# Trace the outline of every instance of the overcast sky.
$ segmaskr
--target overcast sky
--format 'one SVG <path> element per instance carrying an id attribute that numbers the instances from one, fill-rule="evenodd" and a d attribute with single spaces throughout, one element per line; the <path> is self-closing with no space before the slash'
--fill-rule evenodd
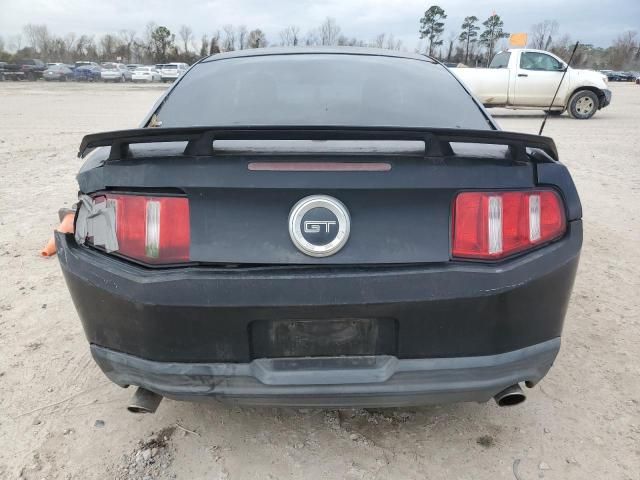
<path id="1" fill-rule="evenodd" d="M 7 44 L 10 36 L 20 33 L 23 25 L 28 23 L 45 24 L 56 34 L 76 33 L 101 34 L 126 29 L 142 32 L 149 21 L 166 26 L 176 34 L 182 24 L 191 25 L 198 39 L 204 33 L 210 33 L 227 24 L 246 25 L 249 29 L 262 28 L 271 44 L 279 41 L 278 32 L 288 25 L 298 25 L 303 34 L 320 24 L 327 16 L 335 18 L 344 35 L 369 41 L 382 32 L 391 33 L 403 41 L 404 47 L 411 51 L 418 46 L 418 20 L 432 3 L 417 0 L 161 0 L 0 0 L 0 34 Z M 457 33 L 465 15 L 475 15 L 483 21 L 495 11 L 505 21 L 505 31 L 512 32 L 529 31 L 532 24 L 548 19 L 559 21 L 561 34 L 569 34 L 572 39 L 605 47 L 625 30 L 640 30 L 640 0 L 445 0 L 437 2 L 447 12 L 445 40 L 452 30 Z"/>

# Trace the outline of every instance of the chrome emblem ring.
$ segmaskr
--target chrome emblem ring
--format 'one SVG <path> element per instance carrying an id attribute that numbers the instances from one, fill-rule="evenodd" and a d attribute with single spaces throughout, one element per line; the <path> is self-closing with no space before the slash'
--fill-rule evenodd
<path id="1" fill-rule="evenodd" d="M 289 213 L 289 232 L 292 242 L 304 254 L 314 257 L 326 257 L 334 254 L 344 247 L 349 237 L 350 231 L 350 218 L 348 210 L 343 203 L 332 197 L 324 195 L 312 195 L 302 199 L 295 204 Z"/>

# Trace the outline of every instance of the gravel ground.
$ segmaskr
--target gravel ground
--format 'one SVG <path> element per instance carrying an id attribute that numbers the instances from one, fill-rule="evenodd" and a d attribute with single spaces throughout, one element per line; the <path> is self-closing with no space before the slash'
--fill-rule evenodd
<path id="1" fill-rule="evenodd" d="M 82 135 L 96 131 L 134 127 L 163 90 L 160 86 L 22 83 L 0 83 L 0 402 L 0 478 L 38 479 L 169 478 L 190 479 L 392 479 L 640 479 L 640 213 L 640 86 L 613 83 L 613 104 L 589 121 L 575 121 L 565 116 L 550 119 L 545 133 L 553 137 L 580 190 L 584 208 L 585 242 L 580 269 L 566 322 L 561 353 L 546 380 L 528 392 L 528 402 L 512 409 L 499 408 L 493 403 L 375 411 L 354 410 L 236 409 L 214 403 L 198 404 L 164 401 L 155 415 L 134 416 L 124 409 L 132 392 L 111 385 L 92 362 L 81 327 L 55 258 L 43 259 L 37 254 L 55 227 L 57 208 L 73 204 L 77 190 L 74 177 L 81 163 L 75 156 Z M 536 133 L 541 120 L 540 112 L 491 111 L 505 129 Z"/>

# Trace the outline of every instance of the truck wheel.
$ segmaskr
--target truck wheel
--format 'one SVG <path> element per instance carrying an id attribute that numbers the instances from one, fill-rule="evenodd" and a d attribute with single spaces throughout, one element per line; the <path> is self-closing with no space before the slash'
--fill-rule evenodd
<path id="1" fill-rule="evenodd" d="M 589 90 L 581 90 L 574 94 L 569 101 L 568 110 L 570 117 L 577 119 L 589 119 L 595 114 L 598 109 L 599 101 L 598 96 L 593 92 Z"/>

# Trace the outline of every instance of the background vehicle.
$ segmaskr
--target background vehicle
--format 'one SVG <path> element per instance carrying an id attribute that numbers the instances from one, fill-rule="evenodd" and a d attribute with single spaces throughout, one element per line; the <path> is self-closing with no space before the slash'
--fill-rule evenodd
<path id="1" fill-rule="evenodd" d="M 602 70 L 601 73 L 606 74 L 608 81 L 623 82 L 634 82 L 636 77 L 633 72 L 614 71 L 610 70 Z"/>
<path id="2" fill-rule="evenodd" d="M 97 62 L 87 61 L 76 61 L 74 64 L 74 68 L 77 68 L 83 66 L 92 66 L 96 67 L 101 68 L 100 66 Z"/>
<path id="3" fill-rule="evenodd" d="M 75 81 L 85 81 L 92 82 L 97 81 L 101 79 L 101 68 L 95 64 L 84 64 L 86 65 L 77 66 L 73 71 Z"/>
<path id="4" fill-rule="evenodd" d="M 174 81 L 187 71 L 188 65 L 185 63 L 171 63 L 167 64 L 163 64 L 160 69 L 161 78 L 163 82 L 169 82 Z"/>
<path id="5" fill-rule="evenodd" d="M 128 70 L 129 70 L 132 72 L 136 70 L 138 68 L 146 66 L 142 64 L 127 64 L 126 66 Z"/>
<path id="6" fill-rule="evenodd" d="M 34 81 L 42 78 L 43 71 L 47 68 L 45 63 L 37 59 L 32 59 L 30 60 L 18 60 L 12 64 L 8 63 L 4 65 L 3 76 L 6 79 L 18 80 L 22 79 Z"/>
<path id="7" fill-rule="evenodd" d="M 496 54 L 488 68 L 457 68 L 451 69 L 469 88 L 478 99 L 487 107 L 503 107 L 515 109 L 548 109 L 561 79 L 566 63 L 551 53 L 539 50 L 527 49 L 510 49 Z M 572 118 L 585 119 L 591 118 L 598 110 L 607 106 L 611 100 L 611 92 L 608 88 L 603 74 L 593 71 L 569 68 L 550 112 L 560 114 L 566 110 Z"/>
<path id="8" fill-rule="evenodd" d="M 182 400 L 210 396 L 256 405 L 391 406 L 459 401 L 485 401 L 495 396 L 499 405 L 513 405 L 525 399 L 518 383 L 537 384 L 550 368 L 560 347 L 560 336 L 578 262 L 582 238 L 581 205 L 573 183 L 550 138 L 502 131 L 444 66 L 425 56 L 384 50 L 275 48 L 224 53 L 201 61 L 160 98 L 140 128 L 85 136 L 78 154 L 87 158 L 78 177 L 80 197 L 75 234 L 56 233 L 60 264 L 97 363 L 115 384 L 142 386 L 131 410 L 154 411 L 162 394 Z"/>
<path id="9" fill-rule="evenodd" d="M 153 67 L 149 66 L 143 66 L 138 68 L 132 72 L 132 80 L 135 82 L 161 82 L 161 76 L 159 72 Z"/>
<path id="10" fill-rule="evenodd" d="M 61 64 L 56 64 L 49 67 L 45 70 L 43 74 L 43 78 L 48 81 L 65 81 L 74 79 L 74 72 L 69 66 Z"/>
<path id="11" fill-rule="evenodd" d="M 120 82 L 124 82 L 132 80 L 132 74 L 130 70 L 123 64 L 119 63 L 106 63 L 102 65 L 101 74 L 101 79 L 106 82 L 109 81 Z"/>

